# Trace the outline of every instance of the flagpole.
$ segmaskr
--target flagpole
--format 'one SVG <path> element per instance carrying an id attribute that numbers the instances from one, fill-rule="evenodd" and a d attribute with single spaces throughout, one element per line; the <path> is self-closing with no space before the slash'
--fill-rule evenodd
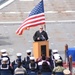
<path id="1" fill-rule="evenodd" d="M 44 26 L 44 30 L 46 31 L 46 23 Z M 42 0 L 43 2 L 43 8 L 44 6 L 44 1 Z"/>
<path id="2" fill-rule="evenodd" d="M 44 25 L 44 29 L 46 32 L 46 25 Z"/>

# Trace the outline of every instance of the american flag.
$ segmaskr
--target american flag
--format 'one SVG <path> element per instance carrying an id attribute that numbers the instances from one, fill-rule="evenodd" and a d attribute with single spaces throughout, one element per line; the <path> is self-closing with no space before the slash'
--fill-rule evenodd
<path id="1" fill-rule="evenodd" d="M 41 0 L 33 9 L 30 13 L 29 15 L 24 21 L 21 26 L 17 29 L 16 34 L 21 35 L 23 34 L 23 31 L 29 28 L 34 27 L 40 25 L 44 25 L 45 23 L 45 18 L 44 9 L 43 0 Z"/>

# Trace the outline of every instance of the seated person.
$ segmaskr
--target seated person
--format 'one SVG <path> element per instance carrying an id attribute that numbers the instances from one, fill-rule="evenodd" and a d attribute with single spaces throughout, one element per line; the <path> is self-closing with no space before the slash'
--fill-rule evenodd
<path id="1" fill-rule="evenodd" d="M 56 67 L 56 61 L 58 60 L 62 60 L 63 63 L 63 61 L 60 55 L 60 54 L 54 54 L 53 56 L 53 60 Z"/>
<path id="2" fill-rule="evenodd" d="M 38 71 L 38 66 L 36 62 L 35 63 L 35 58 L 34 57 L 30 57 L 29 69 L 33 71 Z"/>
<path id="3" fill-rule="evenodd" d="M 33 37 L 33 40 L 36 41 L 43 41 L 48 40 L 48 36 L 46 32 L 46 31 L 43 30 L 43 26 L 40 26 L 40 29 L 37 31 L 35 33 Z"/>
<path id="4" fill-rule="evenodd" d="M 53 72 L 54 75 L 56 72 L 63 72 L 64 68 L 65 69 L 62 65 L 62 60 L 58 60 L 54 62 L 58 63 L 56 65 L 56 67 L 54 67 Z"/>
<path id="5" fill-rule="evenodd" d="M 6 57 L 8 58 L 8 62 L 7 62 L 10 66 L 10 59 L 7 53 L 3 53 L 5 54 L 2 54 L 1 58 Z"/>
<path id="6" fill-rule="evenodd" d="M 8 65 L 8 61 L 9 61 L 7 57 L 3 57 L 2 60 L 0 67 L 1 70 L 0 71 L 1 75 L 12 75 L 13 74 L 13 70 L 10 65 L 9 63 Z"/>
<path id="7" fill-rule="evenodd" d="M 16 58 L 11 64 L 11 65 L 13 69 L 14 71 L 17 66 L 18 66 L 18 62 L 22 62 L 22 53 L 18 53 L 16 54 Z"/>
<path id="8" fill-rule="evenodd" d="M 56 59 L 56 57 L 57 57 L 62 60 L 62 58 L 58 52 L 58 51 L 59 50 L 56 49 L 52 50 L 53 54 L 53 58 Z"/>
<path id="9" fill-rule="evenodd" d="M 41 72 L 52 72 L 51 68 L 48 64 L 47 62 L 44 62 L 42 63 Z"/>
<path id="10" fill-rule="evenodd" d="M 24 59 L 22 63 L 25 68 L 28 69 L 28 68 L 30 61 L 31 54 L 31 50 L 26 50 L 26 54 L 27 54 L 25 58 L 24 56 Z"/>
<path id="11" fill-rule="evenodd" d="M 46 60 L 46 56 L 42 56 L 42 59 L 39 63 L 38 61 L 38 66 L 42 65 L 44 63 L 42 62 L 47 62 L 50 67 L 50 62 Z"/>
<path id="12" fill-rule="evenodd" d="M 17 74 L 21 75 L 19 74 L 27 75 L 27 72 L 25 68 L 23 67 L 21 62 L 19 60 L 18 65 L 18 66 L 14 71 L 14 75 L 19 75 Z"/>
<path id="13" fill-rule="evenodd" d="M 41 61 L 42 61 L 43 57 L 47 58 L 44 60 L 49 61 L 49 57 L 46 57 L 44 53 L 43 52 L 41 57 L 36 59 L 36 61 L 37 63 Z"/>
<path id="14" fill-rule="evenodd" d="M 17 57 L 16 60 L 13 61 L 12 64 L 13 65 L 17 64 L 18 59 L 20 61 L 22 61 L 21 56 L 22 58 L 22 54 L 21 53 L 17 53 L 16 56 Z"/>
<path id="15" fill-rule="evenodd" d="M 29 63 L 30 61 L 31 54 L 31 50 L 28 50 L 26 51 L 27 55 L 24 59 L 25 62 Z"/>

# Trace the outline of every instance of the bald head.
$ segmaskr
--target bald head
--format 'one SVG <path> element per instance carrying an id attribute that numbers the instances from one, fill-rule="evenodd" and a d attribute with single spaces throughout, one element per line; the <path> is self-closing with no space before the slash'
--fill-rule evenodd
<path id="1" fill-rule="evenodd" d="M 43 26 L 41 25 L 38 27 L 41 29 L 43 29 Z"/>

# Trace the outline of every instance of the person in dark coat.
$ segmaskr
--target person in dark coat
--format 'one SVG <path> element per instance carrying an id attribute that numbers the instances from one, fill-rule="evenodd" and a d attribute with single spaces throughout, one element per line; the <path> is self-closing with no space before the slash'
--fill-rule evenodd
<path id="1" fill-rule="evenodd" d="M 8 61 L 9 61 L 7 57 L 3 57 L 2 60 L 1 67 L 0 68 L 1 72 L 0 70 L 1 75 L 13 75 L 13 71 L 11 67 L 8 63 Z"/>
<path id="2" fill-rule="evenodd" d="M 28 64 L 30 62 L 31 52 L 31 50 L 28 50 L 26 51 L 27 55 L 25 58 L 25 60 Z"/>
<path id="3" fill-rule="evenodd" d="M 11 63 L 13 70 L 18 66 L 18 63 L 17 65 L 18 61 L 22 62 L 22 58 L 20 57 L 22 57 L 22 53 L 17 53 L 16 56 L 17 58 Z"/>
<path id="4" fill-rule="evenodd" d="M 48 64 L 47 62 L 43 62 L 42 65 L 41 72 L 52 72 L 51 68 Z"/>
<path id="5" fill-rule="evenodd" d="M 29 69 L 32 71 L 38 71 L 38 64 L 35 62 L 35 58 L 34 57 L 30 57 Z"/>
<path id="6" fill-rule="evenodd" d="M 25 67 L 27 70 L 28 68 L 28 66 L 30 62 L 31 52 L 31 50 L 28 50 L 26 51 L 27 55 L 28 56 L 24 57 L 23 63 L 22 61 L 23 67 Z"/>
<path id="7" fill-rule="evenodd" d="M 0 66 L 1 64 L 2 55 L 7 53 L 7 50 L 5 49 L 1 49 L 0 52 Z"/>
<path id="8" fill-rule="evenodd" d="M 33 37 L 33 40 L 36 41 L 43 41 L 48 40 L 48 36 L 46 32 L 46 31 L 43 30 L 43 26 L 40 26 L 40 29 L 37 31 L 35 33 Z"/>
<path id="9" fill-rule="evenodd" d="M 1 58 L 7 57 L 8 59 L 7 65 L 8 63 L 10 66 L 10 59 L 7 53 L 3 53 L 5 54 L 2 54 Z"/>

